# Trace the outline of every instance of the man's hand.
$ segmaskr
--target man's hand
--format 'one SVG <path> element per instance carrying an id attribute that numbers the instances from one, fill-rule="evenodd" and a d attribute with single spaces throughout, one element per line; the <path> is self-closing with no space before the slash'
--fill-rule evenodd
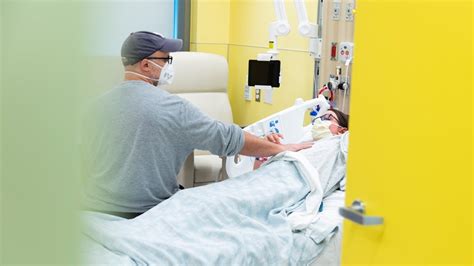
<path id="1" fill-rule="evenodd" d="M 312 147 L 314 143 L 312 142 L 302 142 L 304 143 L 294 144 L 289 144 L 283 145 L 286 150 L 289 151 L 296 152 L 301 150 L 310 148 Z"/>

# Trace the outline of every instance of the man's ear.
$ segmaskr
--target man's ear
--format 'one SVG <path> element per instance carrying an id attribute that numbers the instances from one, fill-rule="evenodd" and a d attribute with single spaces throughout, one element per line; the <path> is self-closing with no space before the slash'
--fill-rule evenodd
<path id="1" fill-rule="evenodd" d="M 146 73 L 150 71 L 150 68 L 148 60 L 142 59 L 144 60 L 142 60 L 138 63 L 139 65 L 140 70 Z"/>

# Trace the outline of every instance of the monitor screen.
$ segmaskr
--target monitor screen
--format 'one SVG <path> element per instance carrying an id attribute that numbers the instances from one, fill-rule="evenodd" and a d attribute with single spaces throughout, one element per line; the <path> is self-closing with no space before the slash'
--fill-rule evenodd
<path id="1" fill-rule="evenodd" d="M 254 86 L 258 85 L 263 86 L 280 87 L 280 60 L 263 61 L 253 60 L 249 60 L 248 75 L 248 86 Z"/>

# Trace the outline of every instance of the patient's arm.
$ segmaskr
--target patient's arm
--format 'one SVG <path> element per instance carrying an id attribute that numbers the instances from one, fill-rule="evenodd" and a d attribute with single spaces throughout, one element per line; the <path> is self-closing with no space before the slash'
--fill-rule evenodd
<path id="1" fill-rule="evenodd" d="M 285 138 L 284 137 L 282 134 L 278 133 L 273 133 L 271 134 L 266 136 L 265 138 L 269 141 L 277 144 L 281 144 L 280 140 Z M 306 147 L 303 149 L 310 148 L 314 143 L 314 141 L 310 140 L 308 141 L 303 141 L 298 144 L 302 144 Z"/>
<path id="2" fill-rule="evenodd" d="M 268 142 L 277 144 L 278 145 L 285 147 L 287 151 L 298 151 L 304 149 L 310 148 L 313 144 L 313 142 L 306 142 L 298 144 L 292 144 L 282 145 L 280 141 L 280 139 L 284 138 L 282 134 L 275 133 L 273 134 L 267 135 L 265 138 Z M 267 160 L 266 156 L 257 156 L 257 158 L 254 163 L 254 170 L 258 168 Z"/>
<path id="3" fill-rule="evenodd" d="M 248 156 L 261 157 L 267 157 L 272 156 L 284 151 L 293 151 L 295 152 L 304 149 L 310 148 L 312 145 L 312 143 L 290 144 L 285 144 L 285 145 L 273 143 L 264 139 L 259 138 L 247 132 L 244 132 L 245 136 L 245 141 L 244 146 L 240 152 L 240 154 Z"/>
<path id="4" fill-rule="evenodd" d="M 266 157 L 275 155 L 286 150 L 284 146 L 270 142 L 264 139 L 259 138 L 247 132 L 244 132 L 244 145 L 240 153 L 240 154 L 248 156 L 261 157 Z"/>

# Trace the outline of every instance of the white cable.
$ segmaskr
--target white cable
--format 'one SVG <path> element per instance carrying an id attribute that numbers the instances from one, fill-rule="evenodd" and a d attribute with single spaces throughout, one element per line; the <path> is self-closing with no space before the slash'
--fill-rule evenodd
<path id="1" fill-rule="evenodd" d="M 346 93 L 347 89 L 344 89 L 343 101 L 342 106 L 342 111 L 345 112 L 345 108 L 344 110 L 345 105 Z"/>
<path id="2" fill-rule="evenodd" d="M 345 103 L 348 87 L 349 89 L 349 81 L 348 83 L 349 77 L 349 68 L 351 61 L 352 58 L 348 58 L 345 63 L 346 68 L 345 79 L 345 83 L 346 87 L 344 89 L 344 93 L 342 106 L 342 110 L 343 112 L 345 111 L 344 106 L 345 108 Z"/>

